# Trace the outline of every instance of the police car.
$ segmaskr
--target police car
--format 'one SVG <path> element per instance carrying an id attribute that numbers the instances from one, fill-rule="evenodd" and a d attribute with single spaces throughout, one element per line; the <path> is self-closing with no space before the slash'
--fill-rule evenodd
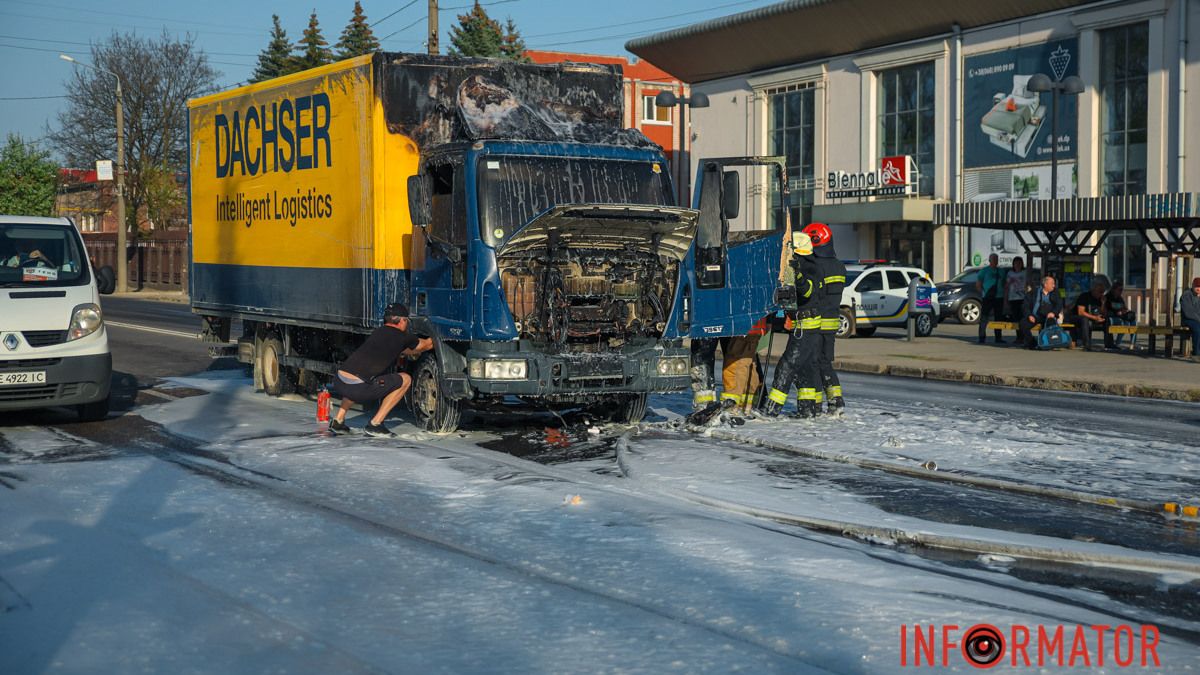
<path id="1" fill-rule="evenodd" d="M 871 336 L 878 327 L 905 327 L 908 317 L 909 285 L 913 278 L 920 277 L 932 282 L 928 274 L 919 268 L 899 265 L 885 261 L 846 261 L 846 281 L 841 304 L 841 317 L 837 337 Z M 932 313 L 916 314 L 916 334 L 924 338 L 932 333 L 940 308 L 935 288 L 932 293 Z"/>

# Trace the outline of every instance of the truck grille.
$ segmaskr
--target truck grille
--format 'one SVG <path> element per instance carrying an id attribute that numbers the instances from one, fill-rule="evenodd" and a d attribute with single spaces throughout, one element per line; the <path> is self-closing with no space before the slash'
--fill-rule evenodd
<path id="1" fill-rule="evenodd" d="M 0 360 L 0 371 L 9 370 L 22 370 L 32 368 L 44 368 L 54 366 L 60 363 L 61 359 L 57 358 L 46 358 L 42 359 L 28 359 Z"/>
<path id="2" fill-rule="evenodd" d="M 81 383 L 58 384 L 8 387 L 0 387 L 0 401 L 38 401 L 69 397 L 78 394 L 80 389 Z"/>
<path id="3" fill-rule="evenodd" d="M 66 342 L 67 331 L 24 331 L 22 334 L 26 342 L 32 347 L 42 347 L 60 344 Z"/>

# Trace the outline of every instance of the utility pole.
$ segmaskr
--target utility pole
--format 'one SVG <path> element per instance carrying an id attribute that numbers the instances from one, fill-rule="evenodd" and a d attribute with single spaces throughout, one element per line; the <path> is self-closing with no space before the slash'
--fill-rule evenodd
<path id="1" fill-rule="evenodd" d="M 115 292 L 122 293 L 128 290 L 127 228 L 124 183 L 125 165 L 123 111 L 123 95 L 120 77 L 113 71 L 80 61 L 65 54 L 60 54 L 60 59 L 113 76 L 116 82 L 116 132 L 117 158 L 115 170 L 116 174 L 117 244 L 117 263 Z M 437 0 L 431 0 L 435 5 Z"/>
<path id="2" fill-rule="evenodd" d="M 428 37 L 427 41 L 428 49 L 428 54 L 433 55 L 439 54 L 439 41 L 438 0 L 428 0 Z"/>

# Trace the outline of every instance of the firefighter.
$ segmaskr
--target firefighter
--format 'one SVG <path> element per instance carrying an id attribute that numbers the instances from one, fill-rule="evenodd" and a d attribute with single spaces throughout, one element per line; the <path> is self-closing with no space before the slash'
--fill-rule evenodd
<path id="1" fill-rule="evenodd" d="M 758 343 L 767 330 L 767 322 L 765 317 L 757 322 L 745 336 L 740 336 L 724 338 L 721 342 L 723 357 L 722 382 L 723 386 L 721 397 L 723 405 L 732 406 L 748 414 L 754 406 L 761 383 L 757 361 Z"/>
<path id="2" fill-rule="evenodd" d="M 691 344 L 691 366 L 690 373 L 693 396 L 693 411 L 704 410 L 708 405 L 716 401 L 715 384 L 715 358 L 718 339 L 692 339 Z"/>
<path id="3" fill-rule="evenodd" d="M 812 223 L 803 229 L 812 241 L 821 289 L 817 302 L 821 316 L 820 331 L 820 348 L 817 355 L 819 376 L 818 385 L 818 411 L 821 398 L 827 400 L 829 414 L 840 416 L 844 411 L 845 404 L 839 379 L 833 367 L 836 337 L 840 322 L 841 300 L 846 281 L 846 267 L 837 257 L 830 228 L 822 223 Z"/>
<path id="4" fill-rule="evenodd" d="M 812 367 L 821 343 L 819 332 L 821 319 L 816 303 L 820 290 L 816 264 L 810 237 L 804 233 L 797 233 L 792 236 L 794 254 L 790 264 L 793 272 L 796 303 L 792 328 L 785 350 L 776 366 L 771 389 L 762 408 L 763 414 L 769 417 L 778 416 L 787 400 L 788 393 L 793 383 L 797 386 L 797 417 L 813 417 L 817 411 L 816 395 L 817 389 L 816 370 Z"/>

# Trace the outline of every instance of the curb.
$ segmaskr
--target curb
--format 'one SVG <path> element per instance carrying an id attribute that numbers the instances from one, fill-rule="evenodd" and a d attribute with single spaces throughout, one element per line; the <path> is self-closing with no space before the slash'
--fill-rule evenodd
<path id="1" fill-rule="evenodd" d="M 190 296 L 181 292 L 153 292 L 131 291 L 123 293 L 113 293 L 103 297 L 109 297 L 123 299 L 162 302 L 167 302 L 181 304 L 190 304 Z"/>
<path id="2" fill-rule="evenodd" d="M 847 372 L 969 383 L 973 384 L 1083 393 L 1191 402 L 1200 402 L 1200 389 L 1177 390 L 1152 387 L 1139 384 L 1109 384 L 1087 381 L 980 373 L 944 368 L 923 368 L 915 366 L 882 364 L 835 359 L 834 366 L 837 370 Z"/>

